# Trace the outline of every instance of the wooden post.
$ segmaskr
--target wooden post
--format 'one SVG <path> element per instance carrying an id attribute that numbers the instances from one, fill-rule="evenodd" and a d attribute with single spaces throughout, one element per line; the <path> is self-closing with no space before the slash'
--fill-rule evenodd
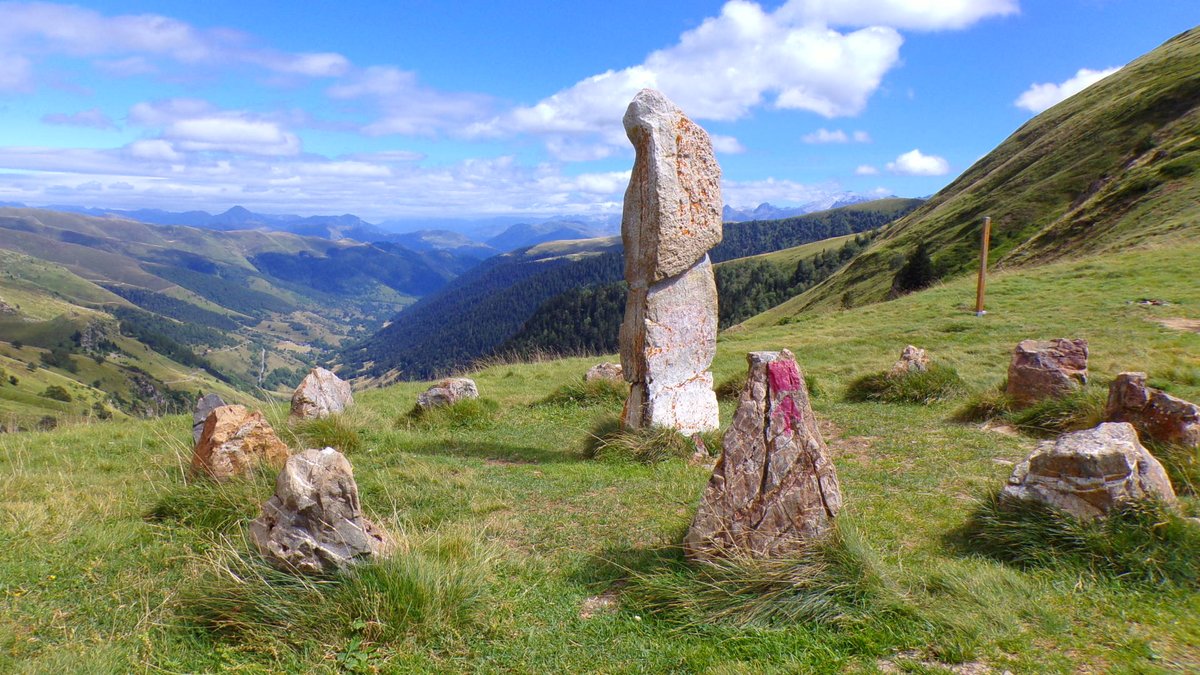
<path id="1" fill-rule="evenodd" d="M 975 309 L 977 316 L 985 315 L 984 304 L 989 247 L 990 241 L 991 217 L 985 217 L 983 221 L 981 254 L 980 259 L 980 265 L 977 288 L 976 308 Z"/>

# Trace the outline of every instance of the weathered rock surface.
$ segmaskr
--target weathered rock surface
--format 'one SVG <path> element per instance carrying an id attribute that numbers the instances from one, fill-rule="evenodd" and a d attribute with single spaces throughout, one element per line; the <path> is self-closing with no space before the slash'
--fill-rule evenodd
<path id="1" fill-rule="evenodd" d="M 898 361 L 893 365 L 888 374 L 892 377 L 896 377 L 904 375 L 911 372 L 924 372 L 929 369 L 930 359 L 925 350 L 912 345 L 909 345 L 904 348 Z"/>
<path id="2" fill-rule="evenodd" d="M 192 470 L 218 480 L 225 480 L 235 476 L 248 476 L 259 464 L 282 465 L 288 457 L 289 449 L 277 436 L 260 412 L 250 412 L 242 405 L 229 405 L 214 409 L 206 418 L 200 439 L 195 446 L 192 462 Z"/>
<path id="3" fill-rule="evenodd" d="M 386 534 L 363 516 L 351 465 L 341 453 L 332 448 L 308 449 L 289 458 L 277 478 L 275 493 L 263 506 L 261 516 L 249 525 L 250 537 L 260 552 L 273 566 L 288 571 L 317 575 L 331 573 L 354 563 L 387 553 L 391 543 Z"/>
<path id="4" fill-rule="evenodd" d="M 319 367 L 311 369 L 294 392 L 291 401 L 290 417 L 294 420 L 306 420 L 323 418 L 343 411 L 354 403 L 350 384 L 329 370 Z"/>
<path id="5" fill-rule="evenodd" d="M 1168 477 L 1161 464 L 1140 444 L 1135 429 L 1128 423 L 1103 423 L 1092 429 L 1065 434 L 1054 440 L 1041 443 L 1026 460 L 1018 464 L 1001 494 L 1001 498 L 1039 501 L 1084 519 L 1103 517 L 1121 501 L 1155 498 L 1171 503 L 1175 502 L 1176 497 Z"/>
<path id="6" fill-rule="evenodd" d="M 215 393 L 209 393 L 199 398 L 196 403 L 193 416 L 193 445 L 198 444 L 202 435 L 205 422 L 211 412 L 217 408 L 222 407 L 226 405 L 219 395 Z"/>
<path id="7" fill-rule="evenodd" d="M 1106 419 L 1111 422 L 1127 422 L 1132 424 L 1144 438 L 1158 442 L 1200 447 L 1200 406 L 1147 386 L 1145 373 L 1137 372 L 1122 373 L 1111 383 L 1105 411 Z"/>
<path id="8" fill-rule="evenodd" d="M 828 530 L 843 503 L 837 475 L 813 414 L 803 377 L 790 351 L 753 352 L 748 355 L 749 377 L 740 398 L 731 426 L 724 436 L 724 448 L 703 495 L 700 506 L 684 541 L 685 554 L 694 559 L 712 559 L 734 554 L 773 557 L 798 551 Z"/>
<path id="9" fill-rule="evenodd" d="M 636 95 L 624 116 L 624 126 L 637 154 L 625 197 L 622 224 L 628 298 L 620 335 L 623 376 L 632 385 L 622 418 L 627 429 L 666 425 L 687 434 L 718 429 L 717 403 L 708 369 L 714 356 L 717 325 L 717 294 L 707 251 L 722 240 L 720 173 L 708 135 L 659 92 L 646 88 Z"/>
<path id="10" fill-rule="evenodd" d="M 1082 339 L 1054 339 L 1046 341 L 1024 340 L 1017 345 L 1009 367 L 1006 392 L 1016 405 L 1023 407 L 1048 398 L 1062 397 L 1087 382 L 1088 342 Z"/>
<path id="11" fill-rule="evenodd" d="M 606 380 L 619 382 L 623 380 L 623 370 L 620 363 L 604 362 L 592 366 L 586 373 L 584 379 L 589 382 L 599 380 Z"/>
<path id="12" fill-rule="evenodd" d="M 448 378 L 431 387 L 424 392 L 418 395 L 417 402 L 418 407 L 425 409 L 451 405 L 461 400 L 478 398 L 479 392 L 475 382 L 468 378 Z"/>

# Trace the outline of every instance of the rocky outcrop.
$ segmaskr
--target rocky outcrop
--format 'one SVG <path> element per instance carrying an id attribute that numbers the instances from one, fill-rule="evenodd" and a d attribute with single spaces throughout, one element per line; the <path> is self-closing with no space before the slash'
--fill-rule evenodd
<path id="1" fill-rule="evenodd" d="M 195 405 L 193 417 L 193 447 L 200 442 L 206 420 L 213 410 L 226 405 L 219 395 L 215 393 L 209 393 L 199 398 Z"/>
<path id="2" fill-rule="evenodd" d="M 1026 407 L 1041 400 L 1065 396 L 1087 382 L 1088 342 L 1082 339 L 1054 339 L 1046 341 L 1024 340 L 1016 346 L 1008 371 L 1006 393 L 1017 407 Z"/>
<path id="3" fill-rule="evenodd" d="M 1111 383 L 1105 411 L 1107 421 L 1115 422 L 1128 422 L 1137 429 L 1142 438 L 1160 443 L 1175 444 L 1200 448 L 1200 406 L 1147 386 L 1145 373 L 1137 372 L 1122 373 Z"/>
<path id="4" fill-rule="evenodd" d="M 842 504 L 838 478 L 812 411 L 804 379 L 791 351 L 753 352 L 748 355 L 749 376 L 739 400 L 732 424 L 724 436 L 723 449 L 684 542 L 685 553 L 692 559 L 713 559 L 739 553 L 771 558 L 800 550 L 829 529 Z"/>
<path id="5" fill-rule="evenodd" d="M 599 380 L 605 380 L 617 382 L 623 381 L 623 370 L 620 363 L 604 362 L 592 366 L 586 373 L 584 379 L 588 382 Z"/>
<path id="6" fill-rule="evenodd" d="M 898 377 L 913 372 L 924 372 L 929 369 L 930 359 L 925 350 L 912 345 L 908 345 L 903 349 L 899 359 L 888 372 L 888 377 Z"/>
<path id="7" fill-rule="evenodd" d="M 313 575 L 328 574 L 345 568 L 351 564 L 385 554 L 391 546 L 387 535 L 363 516 L 351 465 L 343 455 L 332 448 L 305 450 L 289 458 L 276 480 L 275 494 L 263 505 L 261 516 L 249 525 L 250 537 L 261 554 L 275 567 L 287 571 Z"/>
<path id="8" fill-rule="evenodd" d="M 468 378 L 448 378 L 431 387 L 417 397 L 417 406 L 422 409 L 427 409 L 450 405 L 466 399 L 478 399 L 479 393 L 475 382 Z"/>
<path id="9" fill-rule="evenodd" d="M 1161 464 L 1140 444 L 1135 429 L 1128 423 L 1103 423 L 1092 429 L 1065 434 L 1057 439 L 1040 444 L 1026 460 L 1018 464 L 1001 494 L 1001 499 L 1034 500 L 1084 519 L 1103 517 L 1121 501 L 1155 498 L 1172 504 L 1177 499 L 1168 477 Z"/>
<path id="10" fill-rule="evenodd" d="M 294 392 L 291 401 L 290 419 L 295 420 L 304 420 L 317 419 L 342 412 L 354 403 L 350 384 L 329 370 L 319 367 L 311 369 Z"/>
<path id="11" fill-rule="evenodd" d="M 629 286 L 625 316 L 619 334 L 624 378 L 632 385 L 621 420 L 626 428 L 670 427 L 687 434 L 718 429 L 717 402 L 708 368 L 715 353 L 717 325 L 717 292 L 707 251 L 722 240 L 720 173 L 708 135 L 660 92 L 647 89 L 636 94 L 624 117 L 624 128 L 637 153 L 625 197 L 622 224 L 626 280 Z"/>
<path id="12" fill-rule="evenodd" d="M 226 480 L 235 476 L 249 476 L 261 463 L 280 467 L 288 458 L 289 450 L 259 412 L 250 412 L 242 405 L 229 405 L 214 409 L 206 418 L 200 439 L 195 446 L 191 467 L 195 472 L 204 474 L 216 480 Z"/>

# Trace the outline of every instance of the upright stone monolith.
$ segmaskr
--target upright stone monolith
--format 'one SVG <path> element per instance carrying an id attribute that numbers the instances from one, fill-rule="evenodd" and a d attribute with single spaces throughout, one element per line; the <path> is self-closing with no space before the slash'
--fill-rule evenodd
<path id="1" fill-rule="evenodd" d="M 813 415 L 805 382 L 791 351 L 755 352 L 748 354 L 749 373 L 732 422 L 723 439 L 723 449 L 683 545 L 688 558 L 703 560 L 741 555 L 776 557 L 801 551 L 830 529 L 843 501 L 837 475 Z"/>
<path id="2" fill-rule="evenodd" d="M 715 352 L 717 327 L 717 293 L 708 251 L 722 239 L 722 206 L 719 170 L 708 135 L 662 94 L 647 88 L 636 94 L 624 117 L 624 126 L 637 154 L 624 201 L 622 228 L 628 298 L 620 336 L 622 371 L 631 388 L 621 420 L 630 429 L 658 426 L 673 428 L 687 434 L 718 429 L 718 409 L 709 368 Z"/>
<path id="3" fill-rule="evenodd" d="M 290 417 L 294 421 L 318 419 L 342 412 L 354 403 L 350 384 L 325 368 L 315 367 L 304 378 L 292 395 Z"/>

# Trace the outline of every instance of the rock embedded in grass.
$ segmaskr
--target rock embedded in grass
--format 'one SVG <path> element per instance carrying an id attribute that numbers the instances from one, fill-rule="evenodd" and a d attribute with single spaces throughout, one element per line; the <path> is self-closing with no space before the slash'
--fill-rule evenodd
<path id="1" fill-rule="evenodd" d="M 1103 423 L 1092 429 L 1065 434 L 1054 440 L 1041 443 L 1026 460 L 1017 465 L 1000 495 L 1001 499 L 1030 500 L 1041 502 L 1082 519 L 1104 517 L 1119 503 L 1130 500 L 1155 499 L 1174 504 L 1176 496 L 1164 468 L 1140 443 L 1135 428 L 1127 423 Z"/>
<path id="2" fill-rule="evenodd" d="M 706 560 L 747 554 L 756 557 L 778 557 L 803 550 L 830 528 L 843 503 L 838 478 L 814 416 L 803 377 L 790 350 L 778 352 L 753 352 L 748 355 L 749 375 L 731 425 L 724 435 L 723 449 L 683 545 L 688 558 Z"/>
<path id="3" fill-rule="evenodd" d="M 195 405 L 193 417 L 193 446 L 198 444 L 202 435 L 205 422 L 214 409 L 227 405 L 217 393 L 210 393 L 202 396 L 198 399 Z"/>
<path id="4" fill-rule="evenodd" d="M 314 575 L 326 575 L 344 569 L 350 565 L 389 553 L 392 542 L 385 532 L 363 516 L 351 463 L 334 448 L 308 449 L 289 458 L 276 480 L 275 494 L 263 505 L 261 516 L 249 525 L 250 537 L 259 551 L 271 565 L 285 571 Z"/>
<path id="5" fill-rule="evenodd" d="M 1023 408 L 1045 399 L 1065 396 L 1088 382 L 1088 342 L 1083 339 L 1064 339 L 1060 338 L 1045 341 L 1025 340 L 1019 343 L 1015 349 L 1008 371 L 1006 392 L 1016 407 Z"/>
<path id="6" fill-rule="evenodd" d="M 214 409 L 206 419 L 200 439 L 195 446 L 191 465 L 193 470 L 220 481 L 237 476 L 250 476 L 260 464 L 282 466 L 290 454 L 288 447 L 278 437 L 270 425 L 259 412 L 251 412 L 241 405 L 229 405 Z"/>
<path id="7" fill-rule="evenodd" d="M 291 401 L 290 418 L 294 420 L 305 420 L 318 419 L 342 412 L 354 403 L 350 384 L 340 378 L 334 373 L 324 368 L 315 367 L 304 378 L 293 394 Z"/>
<path id="8" fill-rule="evenodd" d="M 902 351 L 899 359 L 892 367 L 887 374 L 891 377 L 898 377 L 913 372 L 923 372 L 928 371 L 930 364 L 930 359 L 925 350 L 912 345 L 907 345 Z"/>
<path id="9" fill-rule="evenodd" d="M 591 367 L 586 373 L 584 377 L 585 382 L 604 380 L 619 382 L 623 382 L 623 370 L 621 364 L 610 362 L 602 362 Z"/>
<path id="10" fill-rule="evenodd" d="M 718 406 L 709 369 L 716 350 L 717 316 L 717 292 L 708 251 L 722 240 L 722 206 L 719 168 L 708 135 L 661 93 L 645 88 L 633 98 L 622 121 L 636 154 L 623 206 L 622 233 L 625 255 L 625 279 L 629 286 L 625 314 L 620 331 L 621 358 L 625 380 L 632 384 L 621 420 L 627 429 L 666 427 L 688 434 L 714 430 L 719 427 Z"/>
<path id="11" fill-rule="evenodd" d="M 1110 385 L 1105 411 L 1105 419 L 1112 422 L 1127 422 L 1132 424 L 1145 439 L 1161 443 L 1176 444 L 1188 447 L 1200 448 L 1200 406 L 1147 386 L 1145 373 L 1137 372 L 1120 373 Z"/>
<path id="12" fill-rule="evenodd" d="M 476 399 L 480 396 L 476 383 L 468 378 L 448 378 L 431 387 L 417 397 L 417 408 L 428 409 L 452 405 L 460 401 L 470 399 Z"/>

